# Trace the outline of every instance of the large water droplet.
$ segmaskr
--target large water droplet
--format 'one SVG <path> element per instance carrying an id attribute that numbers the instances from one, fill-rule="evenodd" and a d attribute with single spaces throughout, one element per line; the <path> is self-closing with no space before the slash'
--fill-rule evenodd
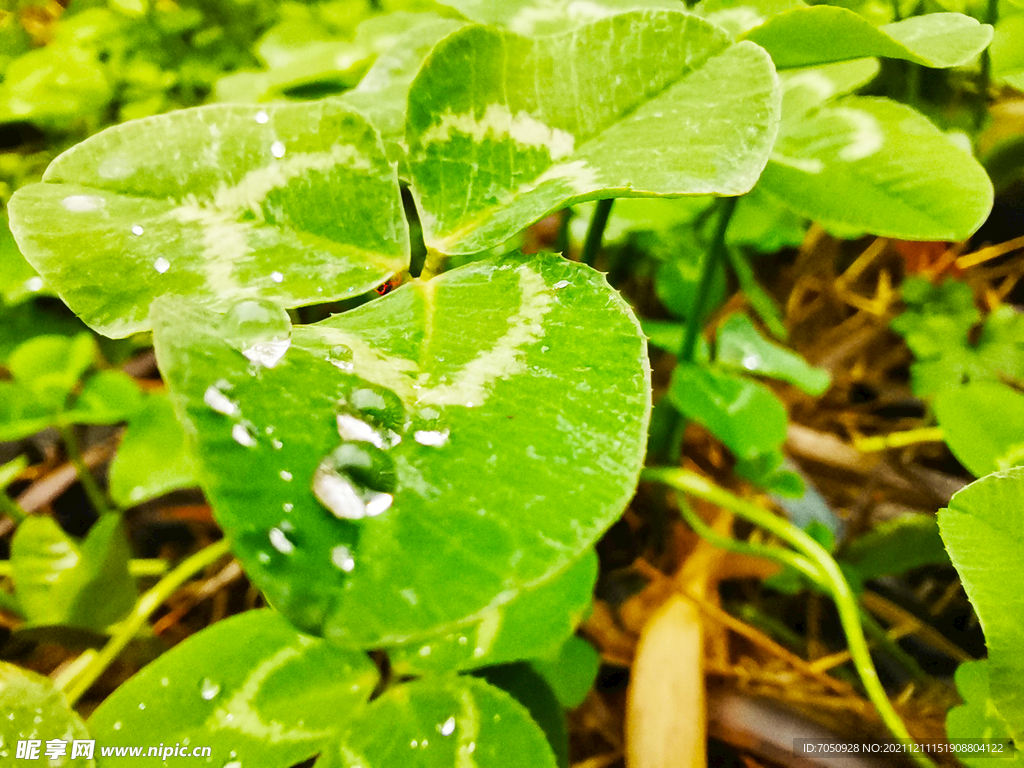
<path id="1" fill-rule="evenodd" d="M 158 257 L 153 263 L 154 269 L 160 274 L 164 274 L 169 270 L 170 266 L 170 262 L 166 258 L 162 257 Z"/>
<path id="2" fill-rule="evenodd" d="M 366 506 L 360 493 L 349 479 L 329 467 L 325 467 L 323 461 L 314 474 L 312 488 L 315 496 L 323 504 L 339 519 L 357 520 L 366 517 Z"/>
<path id="3" fill-rule="evenodd" d="M 279 159 L 283 157 L 286 152 L 286 148 L 284 144 L 280 141 L 274 141 L 271 146 L 271 153 L 274 157 Z"/>
<path id="4" fill-rule="evenodd" d="M 144 232 L 144 228 L 140 225 L 132 225 L 131 231 L 133 235 L 137 236 L 141 236 Z"/>
<path id="5" fill-rule="evenodd" d="M 259 110 L 255 116 L 255 121 L 260 124 L 264 124 L 268 123 L 269 119 L 268 113 L 264 110 Z"/>
<path id="6" fill-rule="evenodd" d="M 232 426 L 231 436 L 236 442 L 244 447 L 255 447 L 257 444 L 256 438 L 251 429 L 246 425 L 242 423 L 237 423 Z"/>
<path id="7" fill-rule="evenodd" d="M 344 372 L 350 372 L 354 370 L 354 353 L 350 348 L 344 345 L 337 345 L 331 348 L 327 360 Z"/>
<path id="8" fill-rule="evenodd" d="M 217 412 L 229 416 L 235 416 L 239 413 L 238 405 L 225 395 L 225 390 L 230 389 L 230 385 L 226 380 L 221 380 L 207 388 L 204 394 L 204 403 Z"/>
<path id="9" fill-rule="evenodd" d="M 102 207 L 105 203 L 104 199 L 98 196 L 84 195 L 71 195 L 62 200 L 63 207 L 69 212 L 80 213 L 95 211 Z"/>
<path id="10" fill-rule="evenodd" d="M 290 554 L 294 552 L 295 546 L 287 537 L 283 530 L 275 527 L 270 530 L 268 536 L 271 544 L 276 550 L 282 554 Z"/>
<path id="11" fill-rule="evenodd" d="M 354 386 L 342 397 L 339 404 L 341 412 L 353 414 L 377 427 L 379 431 L 390 430 L 396 432 L 403 429 L 405 424 L 405 408 L 402 399 L 394 392 L 388 388 L 370 384 L 355 377 L 351 377 Z"/>
<path id="12" fill-rule="evenodd" d="M 204 678 L 201 684 L 200 692 L 203 699 L 208 701 L 211 700 L 218 695 L 222 687 L 208 678 Z"/>
<path id="13" fill-rule="evenodd" d="M 417 443 L 424 446 L 435 447 L 441 447 L 447 444 L 449 437 L 449 430 L 419 430 L 414 433 L 414 438 Z"/>
<path id="14" fill-rule="evenodd" d="M 276 283 L 280 283 L 284 280 L 284 275 L 279 271 L 273 271 L 271 274 L 271 280 Z"/>
<path id="15" fill-rule="evenodd" d="M 333 564 L 341 570 L 347 573 L 352 571 L 355 566 L 355 560 L 349 548 L 342 545 L 340 545 L 333 548 L 331 552 L 331 559 Z"/>
<path id="16" fill-rule="evenodd" d="M 285 310 L 273 302 L 262 299 L 248 299 L 234 305 L 221 321 L 221 332 L 227 341 L 241 351 L 251 361 L 268 368 L 274 367 L 286 353 L 290 345 L 291 323 Z"/>

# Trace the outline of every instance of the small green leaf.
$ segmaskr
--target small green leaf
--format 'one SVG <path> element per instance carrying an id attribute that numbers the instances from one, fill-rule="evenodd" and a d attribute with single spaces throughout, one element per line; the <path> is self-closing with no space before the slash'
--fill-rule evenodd
<path id="1" fill-rule="evenodd" d="M 734 466 L 734 471 L 737 475 L 774 494 L 789 500 L 802 498 L 806 492 L 806 485 L 799 474 L 786 467 L 785 457 L 780 448 L 761 454 L 749 459 L 739 459 Z"/>
<path id="2" fill-rule="evenodd" d="M 96 126 L 113 93 L 102 65 L 91 52 L 75 46 L 53 45 L 30 51 L 11 62 L 6 69 L 0 88 L 0 123 L 26 121 L 47 129 L 64 130 L 80 125 Z"/>
<path id="3" fill-rule="evenodd" d="M 508 694 L 480 680 L 470 677 L 442 677 L 425 679 L 393 687 L 373 702 L 349 724 L 349 729 L 339 742 L 325 749 L 318 763 L 319 768 L 391 768 L 398 765 L 414 768 L 448 768 L 465 765 L 480 768 L 557 768 L 555 758 L 542 730 L 532 719 L 526 709 Z"/>
<path id="4" fill-rule="evenodd" d="M 643 455 L 650 404 L 650 386 L 643 341 L 632 313 L 599 273 L 554 255 L 515 255 L 473 263 L 427 281 L 412 281 L 382 298 L 318 324 L 294 328 L 289 349 L 270 367 L 257 366 L 221 338 L 220 318 L 173 301 L 160 301 L 154 333 L 158 359 L 178 414 L 196 441 L 202 484 L 248 575 L 293 622 L 342 643 L 371 647 L 426 640 L 458 629 L 570 566 L 618 516 L 634 490 Z"/>
<path id="5" fill-rule="evenodd" d="M 750 459 L 778 448 L 785 439 L 788 416 L 785 407 L 773 393 L 760 383 L 722 371 L 695 364 L 681 364 L 675 368 L 668 394 L 680 413 L 702 425 L 725 444 L 740 459 Z"/>
<path id="6" fill-rule="evenodd" d="M 857 229 L 879 235 L 918 240 L 962 240 L 974 232 L 986 218 L 992 206 L 993 190 L 987 174 L 977 161 L 921 115 L 908 107 L 883 98 L 847 97 L 804 115 L 786 115 L 770 162 L 760 180 L 761 188 L 804 216 L 825 226 Z"/>
<path id="7" fill-rule="evenodd" d="M 298 632 L 276 612 L 258 609 L 218 622 L 177 645 L 118 688 L 93 714 L 88 725 L 99 743 L 109 747 L 180 742 L 210 747 L 214 757 L 227 764 L 231 761 L 268 768 L 288 768 L 324 750 L 368 700 L 379 675 L 365 654 L 342 650 Z M 100 758 L 99 766 L 120 766 L 121 760 Z"/>
<path id="8" fill-rule="evenodd" d="M 40 293 L 44 287 L 43 281 L 23 257 L 9 228 L 6 214 L 1 214 L 0 219 L 0 303 L 14 305 Z"/>
<path id="9" fill-rule="evenodd" d="M 85 381 L 71 409 L 62 414 L 61 421 L 67 424 L 111 424 L 128 420 L 138 411 L 142 404 L 142 395 L 138 385 L 133 378 L 121 371 L 113 370 L 104 370 L 89 376 Z"/>
<path id="10" fill-rule="evenodd" d="M 1002 19 L 997 23 L 990 51 L 993 77 L 1006 83 L 1020 91 L 1024 91 L 1024 14 L 1016 14 Z"/>
<path id="11" fill-rule="evenodd" d="M 553 578 L 521 593 L 509 603 L 486 612 L 482 618 L 464 627 L 435 639 L 386 649 L 393 669 L 400 675 L 469 669 L 548 656 L 555 653 L 576 628 L 591 605 L 597 570 L 597 555 L 591 549 L 584 557 Z"/>
<path id="12" fill-rule="evenodd" d="M 847 9 L 828 5 L 815 5 L 786 11 L 771 17 L 763 24 L 746 32 L 745 37 L 767 49 L 779 70 L 870 57 L 882 57 L 902 59 L 930 67 L 945 68 L 964 65 L 970 62 L 987 47 L 992 38 L 993 31 L 991 26 L 959 13 L 931 13 L 876 27 L 859 15 Z"/>
<path id="13" fill-rule="evenodd" d="M 10 766 L 23 762 L 16 757 L 15 752 L 20 741 L 35 740 L 36 754 L 23 763 L 28 766 L 44 759 L 48 768 L 93 768 L 96 764 L 94 760 L 78 756 L 72 759 L 73 741 L 84 741 L 91 738 L 84 724 L 49 678 L 0 660 L 0 710 L 6 716 L 0 717 L 0 754 Z M 67 748 L 65 755 L 47 759 L 46 741 L 64 740 Z"/>
<path id="14" fill-rule="evenodd" d="M 289 306 L 352 297 L 408 266 L 409 239 L 396 178 L 376 132 L 359 116 L 336 102 L 255 106 L 213 105 L 135 121 L 111 128 L 66 151 L 48 167 L 42 183 L 20 189 L 10 201 L 11 227 L 24 254 L 80 317 L 107 336 L 125 336 L 147 328 L 150 301 L 161 295 L 187 296 L 224 309 L 241 298 L 264 296 Z M 97 286 L 95 275 L 118 276 Z"/>
<path id="15" fill-rule="evenodd" d="M 592 689 L 600 667 L 600 655 L 590 643 L 574 634 L 568 638 L 554 657 L 531 660 L 531 665 L 541 674 L 552 689 L 563 707 L 567 709 L 572 709 L 582 704 L 588 693 Z"/>
<path id="16" fill-rule="evenodd" d="M 110 468 L 110 493 L 116 503 L 125 507 L 132 506 L 174 490 L 198 485 L 197 476 L 198 468 L 186 442 L 186 436 L 166 395 L 153 393 L 147 396 L 141 409 L 132 416 Z"/>
<path id="17" fill-rule="evenodd" d="M 51 517 L 31 516 L 17 527 L 11 546 L 11 564 L 16 596 L 31 626 L 70 625 L 103 632 L 112 624 L 121 619 L 134 604 L 138 592 L 127 568 L 131 553 L 119 516 L 107 515 L 97 520 L 80 546 L 65 533 Z"/>
<path id="18" fill-rule="evenodd" d="M 0 492 L 4 491 L 11 484 L 22 474 L 29 464 L 27 457 L 23 455 L 19 455 L 15 459 L 0 466 Z"/>
<path id="19" fill-rule="evenodd" d="M 939 393 L 934 402 L 935 413 L 945 441 L 956 458 L 976 477 L 982 477 L 993 472 L 1024 464 L 1024 434 L 1020 431 L 1024 420 L 1024 395 L 1000 382 L 977 382 Z"/>
<path id="20" fill-rule="evenodd" d="M 610 16 L 559 35 L 531 39 L 483 26 L 469 26 L 447 37 L 434 50 L 410 89 L 407 125 L 410 170 L 427 246 L 443 253 L 472 253 L 500 244 L 522 228 L 573 202 L 612 196 L 638 197 L 696 194 L 736 195 L 750 190 L 764 166 L 777 129 L 779 95 L 775 73 L 764 51 L 748 43 L 732 45 L 723 31 L 689 14 L 653 9 Z"/>
<path id="21" fill-rule="evenodd" d="M 742 314 L 733 314 L 720 325 L 716 336 L 715 359 L 718 364 L 726 368 L 789 382 L 811 396 L 820 396 L 830 387 L 830 377 L 826 371 L 811 366 L 799 355 L 764 338 L 758 331 L 748 317 Z"/>
<path id="22" fill-rule="evenodd" d="M 60 336 L 39 336 L 19 346 L 8 359 L 7 367 L 15 380 L 34 394 L 42 406 L 54 412 L 62 410 L 69 395 L 86 371 L 95 364 L 97 351 L 93 336 L 87 332 L 71 338 Z"/>
<path id="23" fill-rule="evenodd" d="M 1010 736 L 1005 723 L 991 705 L 988 660 L 963 662 L 958 666 L 955 675 L 956 687 L 964 704 L 949 709 L 946 718 L 947 735 L 951 741 L 984 739 L 990 741 L 1009 741 Z M 964 751 L 958 755 L 958 759 L 970 768 L 990 768 L 992 755 Z M 1024 758 L 1018 750 L 1013 750 L 1009 757 L 1011 766 L 1024 765 Z"/>
<path id="24" fill-rule="evenodd" d="M 550 686 L 543 676 L 529 664 L 519 663 L 485 668 L 474 675 L 510 695 L 529 712 L 530 717 L 543 731 L 556 759 L 559 768 L 569 768 L 569 734 L 564 709 Z"/>
<path id="25" fill-rule="evenodd" d="M 871 531 L 857 538 L 844 549 L 841 558 L 842 562 L 855 570 L 863 582 L 885 576 L 903 574 L 913 569 L 928 565 L 945 565 L 950 562 L 940 536 L 936 519 L 932 515 L 914 514 L 905 514 L 875 526 Z"/>
<path id="26" fill-rule="evenodd" d="M 939 510 L 938 519 L 941 536 L 984 630 L 988 652 L 988 666 L 992 702 L 1016 742 L 1021 744 L 1024 737 L 1024 698 L 1020 684 L 1024 676 L 1024 621 L 1024 574 L 1020 566 L 1020 554 L 1024 549 L 1024 470 L 1017 468 L 987 476 L 973 483 L 953 496 L 948 509 Z"/>

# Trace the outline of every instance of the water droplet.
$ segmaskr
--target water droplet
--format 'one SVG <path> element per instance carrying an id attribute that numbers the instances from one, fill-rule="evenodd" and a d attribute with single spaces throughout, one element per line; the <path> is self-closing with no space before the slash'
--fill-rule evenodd
<path id="1" fill-rule="evenodd" d="M 113 725 L 113 729 L 115 730 L 119 730 L 123 727 L 123 723 L 120 721 L 116 721 Z M 13 720 L 13 713 L 8 717 Z"/>
<path id="2" fill-rule="evenodd" d="M 271 280 L 276 283 L 281 283 L 284 278 L 283 273 L 277 271 L 271 272 Z"/>
<path id="3" fill-rule="evenodd" d="M 458 644 L 464 646 L 468 643 L 468 637 L 464 636 L 459 636 L 458 640 Z"/>
<path id="4" fill-rule="evenodd" d="M 271 560 L 271 556 L 266 552 L 262 551 L 257 554 L 257 559 L 260 563 L 264 565 L 268 564 Z"/>
<path id="5" fill-rule="evenodd" d="M 144 703 L 140 703 L 137 707 L 141 710 L 145 710 L 146 707 Z"/>
<path id="6" fill-rule="evenodd" d="M 423 645 L 418 651 L 418 656 L 425 658 L 431 655 L 432 649 L 430 645 Z"/>
<path id="7" fill-rule="evenodd" d="M 318 500 L 328 508 L 339 519 L 357 520 L 366 517 L 366 505 L 361 496 L 351 481 L 347 478 L 330 469 L 324 469 L 321 465 L 314 474 L 313 483 L 313 491 Z"/>
<path id="8" fill-rule="evenodd" d="M 237 423 L 232 426 L 231 436 L 236 442 L 244 447 L 255 447 L 257 443 L 255 436 L 252 432 L 249 427 L 242 423 Z"/>
<path id="9" fill-rule="evenodd" d="M 568 280 L 560 280 L 553 285 L 554 290 L 559 290 L 565 288 L 570 284 Z"/>
<path id="10" fill-rule="evenodd" d="M 133 235 L 137 236 L 141 236 L 144 232 L 144 228 L 140 225 L 132 225 L 131 231 Z"/>
<path id="11" fill-rule="evenodd" d="M 286 470 L 281 470 L 279 474 L 282 480 L 287 481 L 285 482 L 292 481 L 293 477 L 292 473 Z"/>
<path id="12" fill-rule="evenodd" d="M 439 733 L 444 736 L 449 736 L 453 734 L 456 726 L 456 720 L 454 716 L 451 716 L 443 723 L 437 726 Z"/>
<path id="13" fill-rule="evenodd" d="M 370 385 L 355 377 L 350 377 L 357 385 L 343 396 L 340 403 L 340 412 L 355 413 L 365 421 L 369 421 L 377 428 L 385 443 L 393 443 L 383 446 L 389 448 L 398 443 L 400 438 L 396 431 L 404 429 L 405 423 L 405 408 L 401 398 L 393 391 L 385 387 Z M 386 429 L 395 433 L 391 435 L 385 434 Z"/>
<path id="14" fill-rule="evenodd" d="M 223 765 L 223 768 L 242 768 L 242 762 L 235 760 L 233 760 Z"/>
<path id="15" fill-rule="evenodd" d="M 105 204 L 105 200 L 99 196 L 81 195 L 72 195 L 63 199 L 62 204 L 67 211 L 76 213 L 80 213 L 96 211 Z"/>
<path id="16" fill-rule="evenodd" d="M 266 124 L 269 120 L 269 115 L 265 110 L 261 110 L 256 113 L 255 117 L 255 121 L 260 124 Z"/>
<path id="17" fill-rule="evenodd" d="M 274 527 L 269 532 L 268 537 L 273 547 L 282 554 L 290 554 L 294 552 L 295 548 L 294 544 L 289 540 L 282 529 Z"/>
<path id="18" fill-rule="evenodd" d="M 276 141 L 272 143 L 270 150 L 273 157 L 277 158 L 281 158 L 285 155 L 286 151 L 285 145 L 281 141 Z"/>
<path id="19" fill-rule="evenodd" d="M 169 678 L 165 677 L 162 677 L 160 681 L 161 685 L 161 686 L 166 687 L 169 685 Z"/>
<path id="20" fill-rule="evenodd" d="M 294 504 L 290 502 L 285 502 L 282 506 L 284 512 L 289 513 L 294 510 Z"/>
<path id="21" fill-rule="evenodd" d="M 221 380 L 207 388 L 204 394 L 204 403 L 217 412 L 229 416 L 234 416 L 238 414 L 239 410 L 237 404 L 226 396 L 224 389 L 230 389 L 230 385 L 227 381 Z"/>
<path id="22" fill-rule="evenodd" d="M 164 274 L 169 270 L 170 266 L 170 262 L 166 258 L 162 257 L 158 257 L 153 263 L 154 269 L 160 274 Z"/>
<path id="23" fill-rule="evenodd" d="M 336 420 L 339 436 L 346 441 L 368 442 L 379 448 L 384 448 L 383 438 L 372 425 L 348 413 L 337 413 Z"/>
<path id="24" fill-rule="evenodd" d="M 41 276 L 34 276 L 25 281 L 25 286 L 28 291 L 35 292 L 42 290 L 44 282 Z"/>
<path id="25" fill-rule="evenodd" d="M 279 450 L 283 448 L 283 442 L 275 438 L 271 442 L 272 446 L 275 450 Z"/>
<path id="26" fill-rule="evenodd" d="M 290 345 L 291 323 L 285 310 L 274 302 L 262 299 L 249 299 L 237 303 L 222 319 L 220 329 L 225 339 L 242 352 L 251 361 L 268 368 L 274 367 L 286 353 Z"/>
<path id="27" fill-rule="evenodd" d="M 204 678 L 200 689 L 202 698 L 207 701 L 211 700 L 219 694 L 221 690 L 221 686 L 208 678 Z"/>
<path id="28" fill-rule="evenodd" d="M 449 437 L 449 430 L 422 430 L 414 432 L 414 438 L 417 443 L 424 446 L 435 447 L 441 447 L 447 444 Z"/>
<path id="29" fill-rule="evenodd" d="M 410 747 L 414 749 L 418 748 L 420 743 L 416 740 L 412 740 L 410 743 Z"/>
<path id="30" fill-rule="evenodd" d="M 352 571 L 355 566 L 355 561 L 350 550 L 344 546 L 340 545 L 333 548 L 331 552 L 331 559 L 333 564 L 338 568 L 347 573 Z"/>
<path id="31" fill-rule="evenodd" d="M 331 348 L 328 360 L 330 362 L 341 370 L 347 372 L 354 371 L 353 352 L 349 347 L 342 345 L 337 345 Z"/>
<path id="32" fill-rule="evenodd" d="M 742 358 L 742 366 L 749 370 L 754 370 L 758 369 L 761 363 L 761 359 L 759 355 L 755 354 L 749 354 Z"/>

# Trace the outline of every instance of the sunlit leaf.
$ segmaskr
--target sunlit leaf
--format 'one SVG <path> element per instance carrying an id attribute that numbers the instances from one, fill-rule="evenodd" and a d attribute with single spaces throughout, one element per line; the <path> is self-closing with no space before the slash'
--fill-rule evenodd
<path id="1" fill-rule="evenodd" d="M 716 336 L 715 361 L 724 367 L 786 381 L 813 396 L 820 396 L 830 386 L 830 377 L 826 371 L 811 366 L 798 354 L 764 338 L 746 315 L 737 313 L 732 315 L 720 325 Z"/>

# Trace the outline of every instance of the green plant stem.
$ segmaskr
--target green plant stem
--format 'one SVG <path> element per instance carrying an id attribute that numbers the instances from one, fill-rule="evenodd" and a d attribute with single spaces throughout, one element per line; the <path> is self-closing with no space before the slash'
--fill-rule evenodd
<path id="1" fill-rule="evenodd" d="M 976 115 L 976 128 L 980 129 L 984 124 L 988 109 L 988 94 L 991 84 L 991 59 L 990 50 L 988 46 L 982 52 L 980 58 L 980 68 L 978 84 L 978 109 Z M 998 0 L 988 0 L 985 22 L 994 26 L 998 20 Z"/>
<path id="2" fill-rule="evenodd" d="M 572 208 L 567 208 L 560 212 L 560 217 L 558 230 L 552 248 L 555 252 L 560 253 L 564 256 L 568 254 L 570 242 L 570 229 L 572 220 L 574 216 Z"/>
<path id="3" fill-rule="evenodd" d="M 444 269 L 449 259 L 448 255 L 428 247 L 423 268 L 418 279 L 424 280 L 428 280 L 444 271 Z"/>
<path id="4" fill-rule="evenodd" d="M 589 223 L 580 259 L 581 262 L 589 266 L 594 266 L 597 255 L 601 248 L 603 237 L 614 201 L 614 197 L 598 200 L 592 217 Z"/>
<path id="5" fill-rule="evenodd" d="M 861 620 L 866 630 L 867 635 L 881 648 L 900 664 L 911 676 L 916 683 L 927 683 L 931 678 L 912 656 L 905 651 L 865 609 L 860 609 Z"/>
<path id="6" fill-rule="evenodd" d="M 861 452 L 872 452 L 930 442 L 941 442 L 945 439 L 941 427 L 926 427 L 855 440 L 854 447 Z"/>
<path id="7" fill-rule="evenodd" d="M 738 203 L 739 197 L 721 198 L 719 219 L 710 245 L 702 264 L 698 284 L 686 321 L 684 336 L 677 358 L 677 364 L 692 364 L 712 282 L 719 265 L 725 263 L 727 248 L 725 240 L 727 229 Z M 656 458 L 670 460 L 673 464 L 679 461 L 683 436 L 686 426 L 686 419 L 673 408 L 665 431 L 669 436 L 668 444 L 656 447 Z"/>
<path id="8" fill-rule="evenodd" d="M 832 596 L 837 608 L 852 660 L 867 694 L 890 732 L 898 739 L 912 741 L 912 737 L 892 705 L 880 682 L 871 657 L 861 621 L 861 612 L 856 600 L 837 563 L 827 551 L 804 531 L 766 509 L 735 496 L 692 471 L 672 468 L 650 468 L 643 471 L 642 479 L 663 483 L 683 493 L 695 496 L 717 505 L 768 531 L 784 541 L 813 563 L 817 578 Z M 933 762 L 923 755 L 915 754 L 915 761 L 922 766 L 934 768 Z"/>
<path id="9" fill-rule="evenodd" d="M 130 614 L 116 626 L 107 644 L 88 661 L 71 679 L 63 681 L 63 691 L 72 707 L 100 676 L 144 626 L 153 612 L 190 578 L 229 552 L 231 546 L 226 538 L 194 554 L 180 563 L 149 590 L 140 597 Z"/>
<path id="10" fill-rule="evenodd" d="M 136 578 L 141 578 L 161 576 L 167 573 L 169 566 L 166 560 L 160 559 L 133 559 L 129 561 L 129 573 Z M 0 560 L 0 578 L 11 576 L 13 571 L 12 564 L 10 560 Z"/>
<path id="11" fill-rule="evenodd" d="M 74 427 L 70 425 L 62 425 L 57 428 L 65 444 L 68 459 L 77 472 L 80 481 L 87 497 L 97 513 L 101 515 L 112 513 L 113 509 L 92 473 L 84 462 L 74 431 Z"/>

